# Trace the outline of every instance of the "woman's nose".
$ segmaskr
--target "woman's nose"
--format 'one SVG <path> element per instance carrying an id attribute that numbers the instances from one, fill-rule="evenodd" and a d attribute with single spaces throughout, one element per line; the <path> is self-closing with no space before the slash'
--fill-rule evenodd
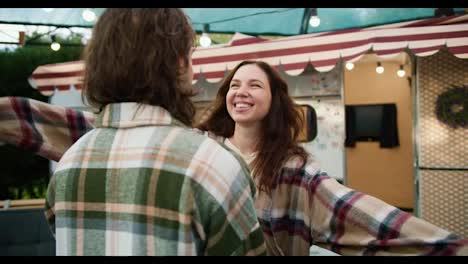
<path id="1" fill-rule="evenodd" d="M 239 96 L 248 96 L 248 87 L 245 85 L 241 85 L 237 91 L 236 95 Z"/>

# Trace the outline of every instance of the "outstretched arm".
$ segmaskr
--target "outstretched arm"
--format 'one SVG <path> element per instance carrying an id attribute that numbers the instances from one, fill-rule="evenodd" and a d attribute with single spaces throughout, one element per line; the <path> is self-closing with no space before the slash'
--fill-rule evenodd
<path id="1" fill-rule="evenodd" d="M 409 213 L 400 210 L 376 198 L 346 187 L 340 184 L 323 173 L 318 173 L 312 179 L 309 185 L 309 195 L 311 199 L 311 213 L 310 217 L 314 235 L 319 246 L 325 247 L 342 255 L 468 255 L 468 240 L 440 228 Z"/>
<path id="2" fill-rule="evenodd" d="M 48 159 L 58 161 L 67 149 L 84 134 L 93 128 L 95 116 L 91 113 L 53 105 L 27 98 L 19 97 L 2 97 L 0 100 L 0 141 L 8 143 L 33 152 Z"/>

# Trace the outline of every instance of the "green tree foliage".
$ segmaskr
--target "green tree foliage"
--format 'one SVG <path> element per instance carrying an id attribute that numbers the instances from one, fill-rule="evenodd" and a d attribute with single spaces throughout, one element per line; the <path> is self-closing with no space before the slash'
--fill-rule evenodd
<path id="1" fill-rule="evenodd" d="M 36 34 L 28 39 L 36 38 L 24 47 L 19 47 L 13 51 L 5 50 L 0 50 L 0 97 L 9 96 L 17 96 L 26 97 L 45 102 L 49 102 L 49 98 L 43 95 L 37 90 L 31 87 L 28 80 L 32 73 L 38 66 L 46 64 L 72 61 L 80 59 L 83 48 L 79 46 L 67 47 L 65 43 L 79 43 L 81 36 L 73 35 L 68 39 L 57 39 L 62 43 L 62 48 L 58 51 L 52 51 L 48 45 L 34 45 L 31 43 L 47 43 L 51 40 L 37 38 Z M 0 200 L 9 199 L 23 199 L 44 198 L 45 192 L 49 178 L 49 161 L 30 152 L 8 145 L 4 144 L 0 146 Z"/>

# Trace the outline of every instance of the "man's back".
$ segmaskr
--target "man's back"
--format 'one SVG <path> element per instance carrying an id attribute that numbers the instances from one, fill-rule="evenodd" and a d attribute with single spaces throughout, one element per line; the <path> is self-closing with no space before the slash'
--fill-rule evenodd
<path id="1" fill-rule="evenodd" d="M 256 218 L 252 198 L 255 189 L 244 163 L 239 163 L 237 159 L 214 141 L 193 132 L 171 117 L 167 111 L 160 107 L 130 103 L 109 104 L 97 118 L 96 129 L 85 135 L 69 149 L 61 159 L 49 187 L 47 199 L 47 215 L 53 230 L 55 225 L 58 255 L 247 255 L 265 254 L 262 234 Z"/>

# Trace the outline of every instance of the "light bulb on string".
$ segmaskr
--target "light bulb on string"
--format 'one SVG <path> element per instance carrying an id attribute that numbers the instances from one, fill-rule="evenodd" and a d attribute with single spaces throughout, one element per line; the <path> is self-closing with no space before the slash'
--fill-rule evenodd
<path id="1" fill-rule="evenodd" d="M 84 11 L 83 9 L 82 15 L 83 19 L 88 22 L 93 22 L 96 18 L 96 14 L 90 9 L 85 9 Z"/>
<path id="2" fill-rule="evenodd" d="M 61 47 L 60 42 L 59 44 L 56 40 L 56 38 L 54 34 L 52 37 L 51 35 L 52 42 L 50 46 L 50 47 L 53 51 L 57 51 L 60 50 Z"/>
<path id="3" fill-rule="evenodd" d="M 350 62 L 347 62 L 346 65 L 345 65 L 348 70 L 350 70 L 354 69 L 354 63 Z"/>
<path id="4" fill-rule="evenodd" d="M 204 47 L 208 47 L 210 46 L 212 41 L 211 40 L 211 39 L 207 33 L 202 33 L 202 35 L 199 40 L 201 46 Z"/>
<path id="5" fill-rule="evenodd" d="M 379 61 L 377 64 L 376 71 L 378 74 L 382 74 L 384 72 L 384 68 Z"/>
<path id="6" fill-rule="evenodd" d="M 54 51 L 56 51 L 60 50 L 61 47 L 60 43 L 56 42 L 53 42 L 50 47 L 52 47 L 50 48 Z"/>
<path id="7" fill-rule="evenodd" d="M 320 24 L 320 18 L 318 16 L 314 16 L 310 18 L 309 22 L 312 27 L 318 27 Z"/>
<path id="8" fill-rule="evenodd" d="M 309 24 L 313 27 L 318 27 L 320 24 L 320 19 L 317 14 L 317 10 L 316 8 L 312 8 L 311 16 L 309 22 Z"/>
<path id="9" fill-rule="evenodd" d="M 208 34 L 209 30 L 209 24 L 205 24 L 203 27 L 203 32 L 199 40 L 200 45 L 203 47 L 209 47 L 211 45 L 212 41 Z"/>
<path id="10" fill-rule="evenodd" d="M 400 65 L 400 67 L 398 71 L 397 70 L 397 75 L 402 78 L 403 77 L 404 77 L 406 73 L 403 67 L 403 65 Z"/>

